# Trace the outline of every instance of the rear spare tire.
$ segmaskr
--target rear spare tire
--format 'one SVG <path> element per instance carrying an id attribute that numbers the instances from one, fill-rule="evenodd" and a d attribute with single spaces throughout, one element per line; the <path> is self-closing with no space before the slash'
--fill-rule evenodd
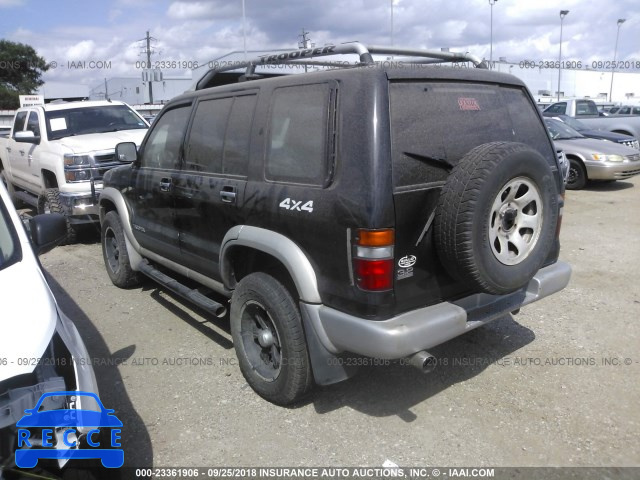
<path id="1" fill-rule="evenodd" d="M 548 162 L 541 154 L 527 145 L 511 142 L 494 142 L 481 145 L 468 152 L 453 169 L 442 191 L 436 213 L 434 228 L 437 249 L 443 265 L 453 277 L 468 283 L 473 289 L 490 294 L 506 294 L 524 287 L 542 266 L 553 247 L 558 217 L 558 187 Z"/>

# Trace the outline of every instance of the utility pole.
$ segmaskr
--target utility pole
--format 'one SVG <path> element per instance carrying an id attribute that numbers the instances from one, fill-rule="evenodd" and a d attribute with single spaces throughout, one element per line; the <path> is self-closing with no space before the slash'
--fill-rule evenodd
<path id="1" fill-rule="evenodd" d="M 151 56 L 153 52 L 151 48 L 151 40 L 155 41 L 158 40 L 150 36 L 150 32 L 148 30 L 146 33 L 146 37 L 139 41 L 146 41 L 146 48 L 140 53 L 146 54 L 147 60 L 147 69 L 149 76 L 148 80 L 149 92 L 149 102 L 153 105 L 153 96 L 152 83 L 153 77 L 151 65 Z"/>
<path id="2" fill-rule="evenodd" d="M 104 80 L 105 92 L 105 100 L 109 100 L 108 89 L 106 76 Z"/>
<path id="3" fill-rule="evenodd" d="M 301 39 L 298 43 L 298 44 L 299 49 L 303 49 L 312 48 L 315 46 L 310 42 L 312 41 L 308 38 L 309 32 L 305 32 L 304 26 L 301 31 L 301 34 L 297 37 Z M 307 71 L 307 65 L 305 65 L 305 74 Z"/>

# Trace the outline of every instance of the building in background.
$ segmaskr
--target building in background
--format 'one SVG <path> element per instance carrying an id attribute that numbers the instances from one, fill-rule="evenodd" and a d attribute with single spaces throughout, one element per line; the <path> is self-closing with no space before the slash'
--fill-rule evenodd
<path id="1" fill-rule="evenodd" d="M 89 98 L 92 100 L 103 100 L 106 98 L 123 101 L 131 105 L 142 105 L 149 104 L 149 88 L 148 83 L 143 81 L 140 77 L 116 77 L 114 78 L 106 79 L 90 89 Z M 189 77 L 165 77 L 160 81 L 156 81 L 152 82 L 153 103 L 157 105 L 163 105 L 173 98 L 183 93 L 191 87 L 194 81 Z"/>

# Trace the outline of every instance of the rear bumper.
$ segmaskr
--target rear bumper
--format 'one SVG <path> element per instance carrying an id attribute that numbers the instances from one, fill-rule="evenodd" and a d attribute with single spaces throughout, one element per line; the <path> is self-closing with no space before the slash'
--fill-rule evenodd
<path id="1" fill-rule="evenodd" d="M 405 313 L 384 321 L 374 321 L 353 316 L 322 305 L 301 304 L 305 315 L 322 345 L 331 353 L 349 352 L 376 358 L 393 359 L 403 358 L 422 350 L 434 347 L 464 333 L 505 315 L 523 306 L 541 299 L 565 288 L 571 278 L 571 267 L 565 262 L 558 262 L 539 270 L 526 287 L 509 295 L 499 296 L 484 294 L 475 294 L 454 302 L 445 302 Z"/>

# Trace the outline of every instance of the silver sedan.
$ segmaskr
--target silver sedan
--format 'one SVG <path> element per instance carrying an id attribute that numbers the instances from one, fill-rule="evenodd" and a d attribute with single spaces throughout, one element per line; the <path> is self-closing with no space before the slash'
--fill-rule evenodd
<path id="1" fill-rule="evenodd" d="M 570 164 L 569 173 L 567 183 L 567 189 L 580 189 L 584 187 L 588 180 L 621 180 L 640 174 L 640 152 L 635 149 L 604 140 L 589 138 L 585 137 L 569 126 L 557 120 L 546 118 L 545 123 L 557 148 L 563 150 Z"/>

